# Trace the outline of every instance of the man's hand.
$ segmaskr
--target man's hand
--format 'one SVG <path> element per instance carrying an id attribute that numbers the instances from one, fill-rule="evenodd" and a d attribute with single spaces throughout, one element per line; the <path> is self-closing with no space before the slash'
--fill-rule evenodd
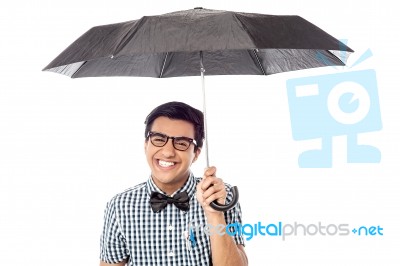
<path id="1" fill-rule="evenodd" d="M 206 168 L 204 173 L 203 178 L 197 186 L 196 196 L 198 200 L 202 206 L 205 212 L 206 216 L 214 213 L 219 213 L 219 211 L 214 210 L 210 205 L 210 203 L 216 200 L 220 204 L 225 204 L 227 193 L 225 188 L 225 184 L 223 183 L 222 179 L 216 177 L 216 167 L 212 166 L 213 167 Z"/>
<path id="2" fill-rule="evenodd" d="M 210 205 L 210 203 L 216 200 L 220 204 L 225 204 L 227 193 L 222 179 L 216 177 L 216 167 L 206 168 L 202 179 L 197 186 L 196 197 L 202 206 L 207 218 L 207 223 L 214 226 L 219 225 L 226 225 L 226 223 L 223 212 L 214 210 Z M 242 245 L 237 245 L 234 241 L 232 237 L 227 234 L 222 235 L 214 234 L 210 236 L 211 244 L 211 252 L 213 265 L 224 265 L 246 266 L 248 265 L 247 258 Z"/>

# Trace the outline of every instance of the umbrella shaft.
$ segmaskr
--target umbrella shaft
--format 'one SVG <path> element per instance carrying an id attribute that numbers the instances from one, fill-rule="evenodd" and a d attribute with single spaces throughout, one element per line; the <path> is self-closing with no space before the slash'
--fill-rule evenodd
<path id="1" fill-rule="evenodd" d="M 201 78 L 203 97 L 203 105 L 204 127 L 204 132 L 205 144 L 204 148 L 205 150 L 206 162 L 207 168 L 210 167 L 209 159 L 208 138 L 207 122 L 206 101 L 205 80 L 204 75 L 205 69 L 203 63 L 203 54 L 201 50 L 200 53 L 200 66 Z M 227 205 L 223 205 L 219 204 L 216 200 L 210 203 L 210 206 L 214 209 L 218 211 L 225 212 L 229 210 L 235 206 L 238 201 L 239 195 L 238 190 L 236 186 L 232 187 L 232 199 Z"/>
<path id="2" fill-rule="evenodd" d="M 203 63 L 203 53 L 204 52 L 200 51 L 200 65 L 201 79 L 203 98 L 203 105 L 204 125 L 204 129 L 205 145 L 204 147 L 206 159 L 206 163 L 207 169 L 210 165 L 209 161 L 208 142 L 208 134 L 207 123 L 206 104 L 206 99 L 205 82 L 204 73 L 205 71 Z"/>

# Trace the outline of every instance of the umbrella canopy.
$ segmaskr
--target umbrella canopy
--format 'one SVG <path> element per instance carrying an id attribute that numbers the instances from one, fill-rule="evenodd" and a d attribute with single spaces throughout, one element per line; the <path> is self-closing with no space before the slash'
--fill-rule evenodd
<path id="1" fill-rule="evenodd" d="M 138 20 L 93 27 L 74 42 L 48 65 L 43 69 L 66 75 L 73 78 L 103 76 L 125 76 L 162 77 L 199 76 L 199 52 L 203 51 L 203 63 L 207 75 L 266 75 L 295 70 L 334 65 L 344 65 L 349 52 L 354 51 L 313 24 L 298 16 L 282 16 L 223 11 L 196 8 L 155 16 L 145 16 Z"/>
<path id="2" fill-rule="evenodd" d="M 93 27 L 74 42 L 48 65 L 43 69 L 69 76 L 73 78 L 107 76 L 137 76 L 158 78 L 201 75 L 204 95 L 204 71 L 209 75 L 266 75 L 295 70 L 335 65 L 344 65 L 351 49 L 313 24 L 298 16 L 288 16 L 266 15 L 195 8 L 191 10 L 180 11 L 156 16 L 146 16 L 138 20 Z M 235 185 L 232 189 L 232 201 L 226 205 L 221 205 L 212 201 L 211 205 L 215 210 L 225 211 L 235 206 L 238 200 L 238 191 Z M 205 94 L 203 98 L 206 143 L 205 148 L 207 167 L 209 164 L 208 151 Z"/>

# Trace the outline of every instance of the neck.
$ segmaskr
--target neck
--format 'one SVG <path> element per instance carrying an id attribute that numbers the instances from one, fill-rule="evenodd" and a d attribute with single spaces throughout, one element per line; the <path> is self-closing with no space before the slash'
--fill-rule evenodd
<path id="1" fill-rule="evenodd" d="M 183 180 L 179 180 L 175 182 L 165 183 L 160 182 L 155 178 L 153 176 L 151 177 L 154 183 L 157 187 L 168 195 L 170 196 L 171 195 L 179 189 L 183 187 L 183 186 L 187 181 L 190 175 L 189 174 L 187 178 Z"/>

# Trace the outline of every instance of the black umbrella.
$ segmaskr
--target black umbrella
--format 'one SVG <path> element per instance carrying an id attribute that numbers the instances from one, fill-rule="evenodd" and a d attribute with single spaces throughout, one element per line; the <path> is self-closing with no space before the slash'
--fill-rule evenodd
<path id="1" fill-rule="evenodd" d="M 201 75 L 204 98 L 205 131 L 207 136 L 204 81 L 204 72 L 208 75 L 266 75 L 310 68 L 345 64 L 348 55 L 353 50 L 308 21 L 298 16 L 289 16 L 267 15 L 197 8 L 154 16 L 145 16 L 138 20 L 93 27 L 74 42 L 49 64 L 43 69 L 69 76 L 73 78 L 107 76 L 137 76 L 158 78 Z M 234 198 L 228 205 L 220 206 L 213 202 L 212 207 L 219 210 L 227 210 L 236 204 L 238 197 L 237 187 L 233 187 Z M 206 136 L 205 149 L 207 165 L 209 167 L 207 140 Z"/>

